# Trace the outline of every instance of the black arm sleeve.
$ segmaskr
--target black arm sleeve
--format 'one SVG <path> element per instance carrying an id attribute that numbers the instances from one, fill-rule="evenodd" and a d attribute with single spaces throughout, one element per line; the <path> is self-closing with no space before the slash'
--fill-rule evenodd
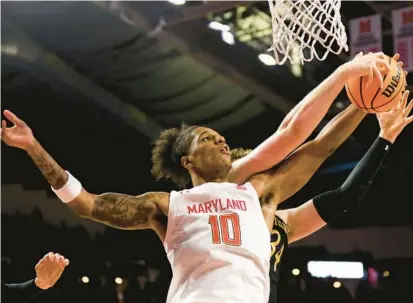
<path id="1" fill-rule="evenodd" d="M 378 137 L 374 142 L 368 151 L 354 169 L 341 186 L 335 190 L 323 193 L 313 199 L 313 203 L 321 218 L 327 223 L 329 223 L 342 213 L 353 207 L 357 206 L 361 202 L 367 191 L 370 187 L 374 178 L 378 171 L 385 157 L 390 149 L 391 143 L 382 138 Z"/>
<path id="2" fill-rule="evenodd" d="M 44 291 L 35 285 L 34 279 L 28 281 L 23 283 L 11 284 L 6 284 L 2 283 L 2 299 L 5 299 L 5 302 L 12 303 L 17 303 L 30 302 L 28 301 Z"/>

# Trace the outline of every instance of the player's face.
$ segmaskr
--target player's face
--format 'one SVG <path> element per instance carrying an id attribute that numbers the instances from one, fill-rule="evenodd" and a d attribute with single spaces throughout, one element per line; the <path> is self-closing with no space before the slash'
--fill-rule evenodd
<path id="1" fill-rule="evenodd" d="M 215 131 L 209 128 L 199 127 L 193 131 L 193 139 L 190 147 L 189 154 L 183 162 L 184 166 L 187 168 L 191 168 L 197 173 L 207 178 L 228 173 L 231 166 L 231 159 L 229 147 L 226 143 L 225 138 Z"/>

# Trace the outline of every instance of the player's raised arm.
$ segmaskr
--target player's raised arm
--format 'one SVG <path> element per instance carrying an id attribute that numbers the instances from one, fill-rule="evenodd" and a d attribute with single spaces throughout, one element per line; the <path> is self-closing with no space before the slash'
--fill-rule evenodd
<path id="1" fill-rule="evenodd" d="M 382 84 L 382 76 L 379 70 L 379 66 L 383 66 L 387 72 L 390 67 L 383 54 L 376 54 L 360 55 L 353 60 L 342 65 L 325 80 L 308 94 L 286 118 L 281 127 L 271 136 L 257 147 L 247 156 L 234 163 L 229 176 L 230 180 L 239 184 L 245 182 L 248 178 L 257 173 L 268 170 L 283 160 L 306 140 L 315 129 L 327 112 L 332 103 L 341 91 L 348 80 L 353 77 L 367 76 L 370 83 L 375 76 Z"/>
<path id="2" fill-rule="evenodd" d="M 84 189 L 79 181 L 61 167 L 46 151 L 35 138 L 31 130 L 24 121 L 23 121 L 7 109 L 4 113 L 5 117 L 15 125 L 7 128 L 6 121 L 2 120 L 1 138 L 7 145 L 25 150 L 47 180 L 55 193 L 66 204 L 78 215 L 87 218 L 121 229 L 134 229 L 153 228 L 158 217 L 167 214 L 169 195 L 168 193 L 158 192 L 148 193 L 138 196 L 133 196 L 115 193 L 108 193 L 97 195 L 88 192 Z"/>

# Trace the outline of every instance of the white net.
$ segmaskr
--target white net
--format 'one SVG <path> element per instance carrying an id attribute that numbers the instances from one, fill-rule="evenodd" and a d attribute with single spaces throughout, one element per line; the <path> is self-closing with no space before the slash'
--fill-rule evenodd
<path id="1" fill-rule="evenodd" d="M 279 65 L 283 64 L 286 60 L 290 60 L 291 64 L 302 64 L 306 61 L 312 61 L 315 57 L 321 61 L 325 60 L 329 52 L 340 54 L 343 50 L 348 51 L 346 30 L 341 20 L 340 10 L 341 4 L 341 0 L 311 0 L 307 1 L 303 0 L 268 0 L 272 17 L 273 33 L 273 44 L 269 50 L 274 52 L 274 56 L 276 61 Z"/>

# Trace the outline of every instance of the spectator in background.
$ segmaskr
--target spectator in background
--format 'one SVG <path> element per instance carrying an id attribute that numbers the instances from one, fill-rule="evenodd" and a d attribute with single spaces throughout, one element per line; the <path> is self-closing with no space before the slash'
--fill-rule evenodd
<path id="1" fill-rule="evenodd" d="M 53 287 L 61 276 L 65 268 L 69 264 L 69 260 L 59 254 L 50 252 L 39 261 L 35 267 L 36 276 L 35 278 L 23 283 L 9 284 L 2 283 L 2 298 L 5 302 L 12 303 L 28 302 L 29 301 L 47 289 Z"/>

